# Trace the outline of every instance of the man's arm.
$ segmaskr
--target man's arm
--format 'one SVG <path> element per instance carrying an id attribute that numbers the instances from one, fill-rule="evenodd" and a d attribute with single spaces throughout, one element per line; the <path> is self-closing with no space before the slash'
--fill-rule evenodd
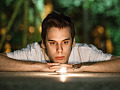
<path id="1" fill-rule="evenodd" d="M 67 68 L 67 72 L 120 72 L 120 58 L 113 56 L 112 55 L 111 60 L 106 61 L 94 62 L 88 62 L 80 64 L 63 64 L 53 63 L 49 63 L 51 71 L 52 70 L 57 71 L 62 67 L 66 67 Z"/>
<path id="2" fill-rule="evenodd" d="M 6 56 L 8 55 L 1 53 L 0 56 L 0 71 L 53 71 L 51 70 L 50 70 L 48 65 L 45 63 L 41 63 L 29 61 L 23 61 L 12 59 Z"/>
<path id="3" fill-rule="evenodd" d="M 99 62 L 93 63 L 82 63 L 81 67 L 77 69 L 74 69 L 74 72 L 120 72 L 120 58 L 113 56 L 112 56 L 110 60 L 106 61 Z M 69 71 L 72 72 L 72 70 Z"/>

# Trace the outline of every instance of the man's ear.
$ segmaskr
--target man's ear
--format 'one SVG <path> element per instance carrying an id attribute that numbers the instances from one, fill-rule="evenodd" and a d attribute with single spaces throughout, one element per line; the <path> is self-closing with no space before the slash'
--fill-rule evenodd
<path id="1" fill-rule="evenodd" d="M 75 47 L 75 38 L 74 36 L 72 47 Z"/>
<path id="2" fill-rule="evenodd" d="M 44 43 L 42 39 L 41 47 L 44 49 L 46 48 Z"/>

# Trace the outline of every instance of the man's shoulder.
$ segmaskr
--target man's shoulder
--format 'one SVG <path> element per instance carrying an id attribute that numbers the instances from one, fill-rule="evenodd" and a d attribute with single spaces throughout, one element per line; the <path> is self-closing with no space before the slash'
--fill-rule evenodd
<path id="1" fill-rule="evenodd" d="M 80 48 L 87 48 L 98 49 L 92 44 L 80 43 L 76 43 L 75 46 L 75 47 Z"/>
<path id="2" fill-rule="evenodd" d="M 8 57 L 13 58 L 18 60 L 29 61 L 33 61 L 44 62 L 45 58 L 44 60 L 44 56 L 40 46 L 37 41 L 36 43 L 35 41 L 35 43 L 28 44 L 27 47 L 23 48 L 19 50 L 15 50 L 14 52 L 8 52 L 7 55 Z"/>
<path id="3" fill-rule="evenodd" d="M 38 42 L 33 42 L 35 43 L 31 43 L 29 44 L 25 47 L 21 49 L 13 51 L 16 52 L 28 52 L 37 51 L 41 51 L 41 48 Z"/>
<path id="4" fill-rule="evenodd" d="M 33 43 L 29 44 L 28 43 L 27 48 L 35 48 L 40 47 L 41 49 L 39 42 L 35 42 Z"/>

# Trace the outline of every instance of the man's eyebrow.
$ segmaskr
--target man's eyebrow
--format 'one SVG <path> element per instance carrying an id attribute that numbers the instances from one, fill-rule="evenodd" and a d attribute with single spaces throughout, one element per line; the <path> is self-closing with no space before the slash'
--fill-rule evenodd
<path id="1" fill-rule="evenodd" d="M 70 38 L 66 38 L 68 39 L 64 39 L 63 41 L 68 40 L 70 40 Z"/>
<path id="2" fill-rule="evenodd" d="M 67 38 L 61 41 L 70 40 L 70 38 L 69 38 Z M 47 40 L 50 41 L 56 41 L 54 40 Z"/>
<path id="3" fill-rule="evenodd" d="M 50 41 L 56 41 L 54 40 L 47 40 Z"/>

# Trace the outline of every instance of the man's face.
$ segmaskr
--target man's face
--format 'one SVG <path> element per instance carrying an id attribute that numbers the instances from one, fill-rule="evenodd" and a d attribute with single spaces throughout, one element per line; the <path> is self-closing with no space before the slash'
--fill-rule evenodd
<path id="1" fill-rule="evenodd" d="M 67 63 L 68 60 L 71 52 L 72 46 L 72 39 L 70 31 L 70 28 L 68 27 L 61 28 L 54 27 L 50 28 L 47 32 L 46 37 L 46 48 L 45 46 L 48 55 L 50 59 L 51 60 L 56 63 Z M 73 44 L 75 43 L 74 41 Z"/>

